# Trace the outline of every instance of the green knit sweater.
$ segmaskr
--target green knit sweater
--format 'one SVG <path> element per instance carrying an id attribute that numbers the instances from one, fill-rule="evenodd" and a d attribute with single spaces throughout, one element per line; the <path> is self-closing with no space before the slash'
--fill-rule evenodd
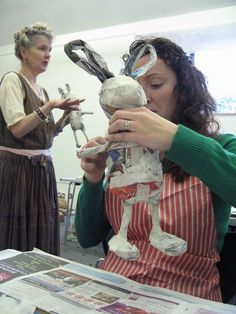
<path id="1" fill-rule="evenodd" d="M 184 170 L 194 176 L 198 177 L 211 191 L 217 230 L 217 248 L 220 253 L 224 242 L 224 237 L 228 229 L 228 223 L 230 216 L 231 205 L 236 207 L 236 136 L 229 134 L 220 135 L 217 139 L 212 139 L 201 135 L 189 129 L 182 125 L 179 126 L 171 147 L 166 156 L 170 160 L 181 166 Z M 99 182 L 95 184 L 89 183 L 84 179 L 79 193 L 75 218 L 75 226 L 78 239 L 80 243 L 83 247 L 87 247 L 94 246 L 103 241 L 111 228 L 104 212 L 105 205 L 104 200 L 104 192 L 103 179 Z"/>

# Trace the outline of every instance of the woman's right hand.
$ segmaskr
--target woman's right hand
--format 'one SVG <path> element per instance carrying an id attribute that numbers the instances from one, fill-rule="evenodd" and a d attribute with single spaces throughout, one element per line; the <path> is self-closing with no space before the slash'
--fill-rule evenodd
<path id="1" fill-rule="evenodd" d="M 59 109 L 64 110 L 68 112 L 75 110 L 78 110 L 78 106 L 86 99 L 71 99 L 67 98 L 69 99 L 58 99 L 50 100 L 44 104 L 41 108 L 44 114 L 49 114 L 50 111 L 56 108 Z"/>
<path id="2" fill-rule="evenodd" d="M 106 153 L 100 153 L 98 154 L 92 155 L 88 157 L 81 158 L 81 168 L 85 171 L 84 175 L 87 181 L 92 183 L 96 183 L 102 179 L 106 166 L 106 157 L 107 159 Z M 107 141 L 102 137 L 96 137 L 94 138 L 89 140 L 89 141 L 83 148 L 83 149 L 92 147 L 105 144 Z"/>

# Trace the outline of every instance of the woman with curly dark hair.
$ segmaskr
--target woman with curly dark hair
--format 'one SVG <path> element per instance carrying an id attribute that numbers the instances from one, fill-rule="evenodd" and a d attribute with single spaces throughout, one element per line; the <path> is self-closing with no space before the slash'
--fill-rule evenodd
<path id="1" fill-rule="evenodd" d="M 164 38 L 156 38 L 154 39 L 146 39 L 144 43 L 149 43 L 155 47 L 158 57 L 164 61 L 166 65 L 172 69 L 175 73 L 178 84 L 175 86 L 174 91 L 178 105 L 176 108 L 170 121 L 176 124 L 182 124 L 199 133 L 211 137 L 216 136 L 219 130 L 219 124 L 214 118 L 214 112 L 216 108 L 216 103 L 208 91 L 205 77 L 192 63 L 191 59 L 183 50 L 183 49 L 168 39 Z M 179 166 L 171 161 L 164 158 L 162 162 L 166 172 L 171 172 L 176 181 L 180 181 L 184 179 L 184 177 L 190 175 Z M 143 45 L 144 41 L 142 40 L 136 40 L 130 47 L 130 54 L 132 54 L 138 47 Z M 124 61 L 129 55 L 124 55 Z"/>
<path id="2" fill-rule="evenodd" d="M 221 301 L 221 295 L 217 265 L 224 241 L 230 215 L 231 205 L 236 207 L 235 181 L 236 173 L 236 137 L 229 134 L 220 134 L 218 122 L 213 118 L 216 104 L 208 91 L 205 77 L 193 64 L 182 48 L 166 38 L 152 38 L 135 41 L 130 48 L 131 56 L 147 43 L 153 45 L 157 54 L 157 62 L 149 71 L 138 79 L 146 94 L 147 102 L 146 107 L 117 110 L 109 121 L 109 135 L 105 138 L 98 137 L 90 141 L 89 146 L 98 145 L 106 141 L 117 142 L 133 142 L 149 149 L 159 151 L 164 173 L 163 186 L 159 207 L 160 224 L 162 229 L 187 241 L 187 251 L 179 256 L 170 256 L 153 247 L 148 238 L 152 224 L 148 206 L 144 203 L 134 204 L 128 231 L 128 241 L 139 248 L 140 256 L 135 260 L 127 260 L 117 256 L 110 250 L 101 265 L 102 269 L 120 274 L 141 283 L 170 289 L 207 299 Z M 81 166 L 85 172 L 83 184 L 80 191 L 76 216 L 76 226 L 78 238 L 82 246 L 87 247 L 95 245 L 105 238 L 111 226 L 116 234 L 119 229 L 122 214 L 121 201 L 103 185 L 106 155 L 95 155 L 90 158 L 82 158 Z M 135 65 L 138 69 L 150 59 L 149 54 L 143 54 Z"/>

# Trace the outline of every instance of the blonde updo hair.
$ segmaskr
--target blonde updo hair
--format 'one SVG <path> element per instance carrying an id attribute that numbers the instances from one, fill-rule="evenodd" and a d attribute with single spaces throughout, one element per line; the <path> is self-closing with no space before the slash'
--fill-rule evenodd
<path id="1" fill-rule="evenodd" d="M 30 48 L 32 45 L 36 37 L 41 35 L 45 36 L 49 39 L 53 40 L 53 34 L 51 29 L 49 29 L 47 25 L 42 23 L 36 23 L 36 24 L 29 26 L 27 26 L 22 29 L 14 34 L 15 46 L 15 54 L 18 59 L 22 60 L 21 52 L 20 49 L 23 48 Z"/>

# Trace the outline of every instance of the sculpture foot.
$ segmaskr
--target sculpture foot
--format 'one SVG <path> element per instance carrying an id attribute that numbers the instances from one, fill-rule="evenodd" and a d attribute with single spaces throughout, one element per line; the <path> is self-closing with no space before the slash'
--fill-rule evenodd
<path id="1" fill-rule="evenodd" d="M 158 232 L 154 233 L 151 233 L 149 237 L 150 242 L 153 246 L 161 251 L 166 254 L 172 256 L 178 256 L 186 252 L 187 248 L 187 242 L 184 240 L 172 234 L 171 234 L 164 232 Z"/>
<path id="2" fill-rule="evenodd" d="M 128 260 L 135 260 L 139 257 L 140 253 L 138 248 L 134 245 L 130 244 L 127 240 L 122 237 L 118 235 L 115 235 L 108 243 L 110 251 L 111 251 L 121 258 Z"/>

